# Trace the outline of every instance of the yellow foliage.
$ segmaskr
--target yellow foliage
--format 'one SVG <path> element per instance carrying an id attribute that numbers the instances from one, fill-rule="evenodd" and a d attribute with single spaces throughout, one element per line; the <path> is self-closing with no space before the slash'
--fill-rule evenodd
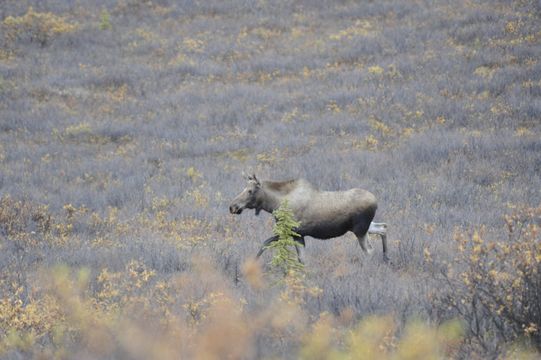
<path id="1" fill-rule="evenodd" d="M 14 42 L 19 38 L 25 36 L 29 37 L 31 41 L 36 41 L 44 45 L 54 36 L 65 33 L 73 32 L 77 29 L 77 25 L 67 22 L 64 17 L 53 14 L 49 12 L 45 13 L 35 12 L 31 6 L 25 15 L 18 17 L 14 17 L 10 16 L 6 17 L 2 23 L 2 27 L 5 31 L 5 35 L 9 41 Z"/>
<path id="2" fill-rule="evenodd" d="M 327 106 L 327 109 L 332 112 L 339 113 L 342 111 L 340 107 L 335 101 L 331 101 Z"/>
<path id="3" fill-rule="evenodd" d="M 263 273 L 261 267 L 257 261 L 253 259 L 245 261 L 242 268 L 242 272 L 244 276 L 248 282 L 251 287 L 255 289 L 262 289 L 265 283 L 263 277 Z"/>
<path id="4" fill-rule="evenodd" d="M 440 358 L 438 355 L 438 344 L 434 338 L 434 332 L 421 324 L 417 323 L 413 323 L 408 326 L 404 336 L 399 343 L 398 358 L 406 360 L 436 359 Z"/>
<path id="5" fill-rule="evenodd" d="M 481 66 L 477 68 L 476 68 L 474 72 L 474 74 L 483 78 L 491 79 L 493 77 L 495 70 L 496 69 L 489 67 L 485 66 Z"/>
<path id="6" fill-rule="evenodd" d="M 280 151 L 275 148 L 270 151 L 271 152 L 266 152 L 260 153 L 256 155 L 256 158 L 259 162 L 269 164 L 274 164 L 279 161 L 279 159 L 283 157 L 281 156 L 280 155 Z"/>
<path id="7" fill-rule="evenodd" d="M 138 28 L 135 30 L 135 34 L 140 37 L 144 40 L 147 41 L 151 41 L 159 39 L 159 36 L 151 31 L 147 29 L 142 28 Z"/>
<path id="8" fill-rule="evenodd" d="M 541 340 L 540 326 L 538 314 L 529 304 L 536 303 L 539 289 L 539 282 L 538 278 L 541 267 L 541 241 L 538 224 L 541 217 L 541 208 L 515 208 L 514 212 L 505 218 L 509 237 L 502 241 L 494 241 L 488 240 L 483 236 L 484 230 L 475 231 L 470 239 L 457 233 L 456 237 L 459 255 L 454 264 L 462 269 L 456 277 L 453 265 L 449 265 L 448 279 L 450 284 L 453 300 L 451 306 L 466 306 L 473 303 L 480 303 L 486 309 L 490 310 L 489 318 L 493 317 L 497 322 L 516 329 L 513 336 L 517 338 L 525 336 L 535 344 L 539 344 Z M 468 320 L 468 311 L 463 308 L 459 311 L 465 314 Z M 474 321 L 476 315 L 470 315 L 470 320 Z M 509 337 L 509 332 L 504 335 Z"/>
<path id="9" fill-rule="evenodd" d="M 363 319 L 354 329 L 350 327 L 354 313 L 346 309 L 339 318 L 324 311 L 307 331 L 308 316 L 302 310 L 302 302 L 293 298 L 314 290 L 306 287 L 302 278 L 292 277 L 283 285 L 290 290 L 257 310 L 255 314 L 245 307 L 247 301 L 234 297 L 218 272 L 206 261 L 195 262 L 192 274 L 183 274 L 170 281 L 158 280 L 154 271 L 141 262 L 132 259 L 122 270 L 114 271 L 104 268 L 95 276 L 86 268 L 76 270 L 61 265 L 45 271 L 40 279 L 43 288 L 25 303 L 22 298 L 25 291 L 20 286 L 11 292 L 11 296 L 0 299 L 0 330 L 5 335 L 0 341 L 0 354 L 16 349 L 36 354 L 45 352 L 61 358 L 72 356 L 72 346 L 94 358 L 107 358 L 119 353 L 153 359 L 194 358 L 199 359 L 254 358 L 255 334 L 270 331 L 273 337 L 288 338 L 300 345 L 299 354 L 291 356 L 303 359 L 362 359 L 439 358 L 451 354 L 451 343 L 460 339 L 460 329 L 456 324 L 439 326 L 436 330 L 420 323 L 408 324 L 403 338 L 397 338 L 395 322 L 389 317 L 371 317 Z M 256 263 L 246 264 L 244 273 L 259 285 L 263 283 Z M 208 290 L 201 296 L 197 295 L 202 286 Z M 51 342 L 38 342 L 45 337 Z"/>
<path id="10" fill-rule="evenodd" d="M 127 84 L 123 84 L 123 85 L 109 89 L 109 97 L 115 102 L 119 103 L 125 101 L 127 97 L 128 88 Z"/>
<path id="11" fill-rule="evenodd" d="M 409 127 L 405 128 L 404 128 L 402 132 L 403 136 L 408 137 L 412 136 L 415 131 L 413 128 Z"/>
<path id="12" fill-rule="evenodd" d="M 91 125 L 86 122 L 81 123 L 67 126 L 62 132 L 57 130 L 53 132 L 60 140 L 65 141 L 82 142 L 96 144 L 104 144 L 111 141 L 109 137 L 101 135 L 95 132 Z M 112 94 L 111 97 L 115 101 L 121 101 Z"/>
<path id="13" fill-rule="evenodd" d="M 351 334 L 349 340 L 349 350 L 354 359 L 380 359 L 388 357 L 389 352 L 393 345 L 396 326 L 393 320 L 389 317 L 381 317 L 371 316 L 361 321 L 355 330 Z"/>
<path id="14" fill-rule="evenodd" d="M 460 323 L 456 321 L 452 321 L 442 325 L 435 331 L 420 322 L 411 322 L 406 328 L 405 333 L 398 344 L 396 353 L 398 359 L 410 360 L 425 359 L 440 359 L 446 356 L 448 352 L 453 350 L 452 346 L 454 342 L 459 341 L 462 336 L 462 329 Z"/>
<path id="15" fill-rule="evenodd" d="M 168 63 L 169 66 L 181 66 L 183 65 L 194 66 L 197 64 L 196 63 L 193 59 L 181 52 L 177 54 L 177 56 L 170 60 Z"/>
<path id="16" fill-rule="evenodd" d="M 203 52 L 205 44 L 202 40 L 198 39 L 190 38 L 185 38 L 183 41 L 183 47 L 188 51 L 199 53 Z"/>
<path id="17" fill-rule="evenodd" d="M 518 127 L 515 132 L 515 136 L 521 137 L 524 136 L 530 136 L 534 135 L 533 131 L 525 127 Z"/>
<path id="18" fill-rule="evenodd" d="M 368 68 L 368 72 L 375 75 L 382 75 L 384 71 L 384 70 L 381 66 L 375 65 L 376 66 L 371 66 Z"/>
<path id="19" fill-rule="evenodd" d="M 38 245 L 38 236 L 41 235 L 47 240 L 51 240 L 51 233 L 57 227 L 46 205 L 38 205 L 23 201 L 11 199 L 10 195 L 0 198 L 0 230 L 24 249 Z"/>
<path id="20" fill-rule="evenodd" d="M 327 313 L 322 313 L 317 322 L 313 324 L 311 333 L 307 334 L 303 345 L 298 356 L 302 359 L 310 359 L 310 360 L 338 358 L 339 354 L 333 342 L 333 337 L 336 337 L 336 330 L 334 326 L 332 316 Z"/>
<path id="21" fill-rule="evenodd" d="M 389 135 L 392 133 L 392 129 L 383 122 L 375 117 L 371 117 L 369 120 L 370 126 L 375 130 L 379 132 L 383 135 Z"/>
<path id="22" fill-rule="evenodd" d="M 313 297 L 317 297 L 321 294 L 322 290 L 317 287 L 311 287 L 307 285 L 306 278 L 306 274 L 299 271 L 294 270 L 290 270 L 288 274 L 285 276 L 284 281 L 285 286 L 283 290 L 280 295 L 280 299 L 285 303 L 293 305 L 300 305 L 305 303 L 305 298 L 308 296 Z"/>
<path id="23" fill-rule="evenodd" d="M 375 149 L 377 148 L 378 142 L 377 138 L 371 134 L 365 138 L 365 140 L 366 146 L 370 149 L 374 150 Z"/>
<path id="24" fill-rule="evenodd" d="M 268 40 L 279 37 L 281 35 L 281 31 L 278 29 L 274 29 L 263 27 L 256 27 L 250 31 L 253 35 L 257 36 L 264 40 Z"/>
<path id="25" fill-rule="evenodd" d="M 202 177 L 202 173 L 192 166 L 193 167 L 189 167 L 186 171 L 186 174 L 191 180 L 195 182 L 198 179 Z"/>
<path id="26" fill-rule="evenodd" d="M 285 123 L 289 123 L 291 122 L 299 116 L 299 111 L 297 107 L 296 107 L 290 112 L 286 112 L 282 117 L 281 121 Z"/>
<path id="27" fill-rule="evenodd" d="M 87 134 L 91 133 L 92 129 L 88 123 L 79 123 L 81 124 L 71 125 L 65 128 L 64 134 L 67 136 L 75 136 L 83 134 Z"/>
<path id="28" fill-rule="evenodd" d="M 518 21 L 508 21 L 505 26 L 505 30 L 507 33 L 514 34 L 518 31 L 519 27 L 520 26 Z"/>
<path id="29" fill-rule="evenodd" d="M 201 186 L 197 188 L 192 190 L 188 192 L 189 196 L 192 198 L 195 205 L 201 208 L 205 208 L 208 206 L 209 202 L 209 198 L 204 194 L 204 190 Z"/>
<path id="30" fill-rule="evenodd" d="M 336 33 L 329 35 L 329 40 L 335 40 L 339 41 L 344 39 L 349 40 L 355 37 L 363 37 L 368 36 L 374 33 L 373 27 L 370 21 L 366 20 L 360 20 L 360 19 L 355 22 L 355 24 Z"/>
<path id="31" fill-rule="evenodd" d="M 392 64 L 388 66 L 388 75 L 392 78 L 398 78 L 402 77 L 402 75 L 401 73 L 396 66 L 397 65 Z"/>
<path id="32" fill-rule="evenodd" d="M 311 332 L 306 335 L 299 354 L 301 359 L 401 359 L 436 359 L 447 358 L 455 354 L 461 341 L 463 332 L 460 323 L 456 321 L 447 322 L 437 327 L 431 327 L 419 321 L 411 321 L 407 324 L 402 336 L 398 337 L 396 324 L 391 317 L 371 316 L 362 319 L 354 329 L 344 331 L 340 329 L 336 319 L 326 313 L 321 313 L 319 319 L 313 326 Z"/>

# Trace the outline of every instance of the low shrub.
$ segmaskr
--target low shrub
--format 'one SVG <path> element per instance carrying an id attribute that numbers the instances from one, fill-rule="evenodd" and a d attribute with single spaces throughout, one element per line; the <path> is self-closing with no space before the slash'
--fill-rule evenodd
<path id="1" fill-rule="evenodd" d="M 511 342 L 520 342 L 524 346 L 541 350 L 541 278 L 541 235 L 539 228 L 541 221 L 541 207 L 535 208 L 516 209 L 512 214 L 505 217 L 507 236 L 506 240 L 488 240 L 484 235 L 484 231 L 475 231 L 470 237 L 458 232 L 455 236 L 457 248 L 456 257 L 453 262 L 448 264 L 442 274 L 447 286 L 439 300 L 441 305 L 452 312 L 455 317 L 458 313 L 468 325 L 468 341 L 474 346 L 480 346 L 486 351 L 498 353 Z"/>
<path id="2" fill-rule="evenodd" d="M 10 44 L 18 42 L 33 42 L 45 46 L 49 43 L 52 38 L 61 34 L 73 32 L 77 29 L 77 25 L 69 22 L 63 17 L 49 12 L 43 13 L 34 11 L 33 7 L 29 7 L 26 14 L 17 17 L 9 16 L 4 19 L 1 25 L 4 35 L 5 40 Z"/>

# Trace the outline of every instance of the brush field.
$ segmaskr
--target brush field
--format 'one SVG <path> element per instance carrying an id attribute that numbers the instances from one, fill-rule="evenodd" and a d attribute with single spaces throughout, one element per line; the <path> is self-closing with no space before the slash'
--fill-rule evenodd
<path id="1" fill-rule="evenodd" d="M 2 0 L 0 8 L 0 358 L 161 359 L 171 358 L 234 359 L 268 358 L 379 359 L 538 357 L 541 346 L 541 85 L 541 3 L 534 1 L 472 0 L 296 1 L 240 0 L 225 1 L 109 0 L 86 2 L 63 0 Z M 252 260 L 262 242 L 272 234 L 272 215 L 245 211 L 240 217 L 228 214 L 229 201 L 245 187 L 244 171 L 265 179 L 283 180 L 302 177 L 325 191 L 362 187 L 378 196 L 379 206 L 375 220 L 388 223 L 391 264 L 382 261 L 380 240 L 373 237 L 374 256 L 364 256 L 353 234 L 327 241 L 307 238 L 304 274 L 282 278 L 273 272 L 268 251 L 258 264 Z"/>

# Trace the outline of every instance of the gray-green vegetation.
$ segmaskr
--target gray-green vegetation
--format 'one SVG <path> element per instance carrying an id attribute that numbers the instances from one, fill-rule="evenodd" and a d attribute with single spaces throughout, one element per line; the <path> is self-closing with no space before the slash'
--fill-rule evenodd
<path id="1" fill-rule="evenodd" d="M 539 213 L 531 209 L 541 204 L 541 7 L 538 1 L 484 0 L 280 1 L 101 0 L 92 2 L 4 0 L 0 2 L 0 302 L 0 353 L 2 357 L 127 358 L 207 357 L 226 352 L 233 358 L 298 357 L 301 352 L 327 354 L 316 340 L 327 336 L 326 350 L 346 346 L 394 351 L 403 337 L 407 349 L 410 318 L 429 328 L 457 318 L 464 328 L 463 338 L 445 347 L 420 349 L 460 357 L 491 357 L 528 346 L 539 349 L 539 276 Z M 228 211 L 228 201 L 244 187 L 241 171 L 255 171 L 261 178 L 281 180 L 303 177 L 320 189 L 341 190 L 358 187 L 371 191 L 379 200 L 375 221 L 388 223 L 390 265 L 382 261 L 378 246 L 373 257 L 364 256 L 353 234 L 325 242 L 306 238 L 304 283 L 292 285 L 294 295 L 269 286 L 262 275 L 268 266 L 249 263 L 272 228 L 271 215 L 234 217 Z M 365 327 L 382 336 L 369 346 L 363 343 Z M 388 315 L 382 327 L 365 319 Z M 501 262 L 519 266 L 520 272 L 501 266 Z M 293 307 L 275 307 L 275 298 Z M 505 252 L 505 242 L 518 251 Z"/>

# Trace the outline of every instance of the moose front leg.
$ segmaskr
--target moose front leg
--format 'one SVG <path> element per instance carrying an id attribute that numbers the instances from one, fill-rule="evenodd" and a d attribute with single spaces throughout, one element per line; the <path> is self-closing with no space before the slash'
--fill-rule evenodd
<path id="1" fill-rule="evenodd" d="M 266 249 L 266 247 L 272 243 L 272 242 L 277 241 L 279 237 L 277 236 L 273 236 L 264 241 L 264 242 L 261 247 L 256 256 L 256 258 L 259 258 Z"/>
<path id="2" fill-rule="evenodd" d="M 303 251 L 305 246 L 305 242 L 304 237 L 295 237 L 294 240 L 296 244 L 295 243 L 295 248 L 297 253 L 298 261 L 303 264 Z M 277 236 L 273 236 L 264 241 L 264 242 L 260 248 L 255 258 L 259 258 L 270 244 L 275 241 L 277 241 L 279 237 Z"/>
<path id="3" fill-rule="evenodd" d="M 297 253 L 298 261 L 302 264 L 304 264 L 304 258 L 303 254 L 305 246 L 305 242 L 304 237 L 297 237 L 294 239 L 296 243 L 295 248 Z"/>

